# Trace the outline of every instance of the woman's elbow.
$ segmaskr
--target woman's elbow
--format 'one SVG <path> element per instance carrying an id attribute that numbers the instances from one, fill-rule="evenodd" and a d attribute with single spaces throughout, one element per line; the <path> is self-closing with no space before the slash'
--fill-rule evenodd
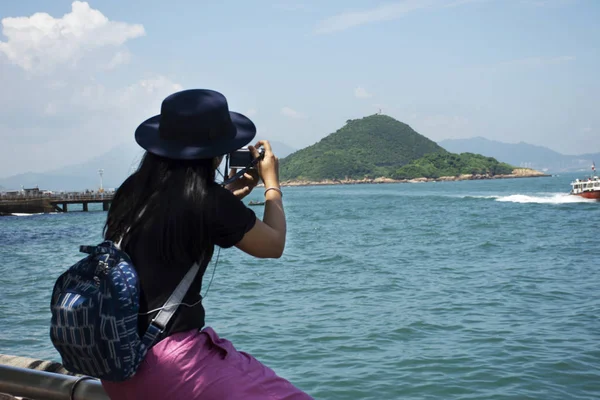
<path id="1" fill-rule="evenodd" d="M 281 258 L 283 254 L 284 250 L 284 249 L 283 245 L 281 248 L 277 249 L 277 250 L 272 258 L 277 259 Z"/>
<path id="2" fill-rule="evenodd" d="M 285 245 L 285 243 L 278 243 L 276 244 L 275 244 L 269 248 L 268 255 L 264 258 L 267 258 L 278 259 L 282 257 L 284 251 Z"/>
<path id="3" fill-rule="evenodd" d="M 253 229 L 245 235 L 242 239 L 236 246 L 246 253 L 258 258 L 270 258 L 277 259 L 282 257 L 285 246 L 285 235 L 270 235 L 271 232 L 267 231 L 261 232 Z"/>

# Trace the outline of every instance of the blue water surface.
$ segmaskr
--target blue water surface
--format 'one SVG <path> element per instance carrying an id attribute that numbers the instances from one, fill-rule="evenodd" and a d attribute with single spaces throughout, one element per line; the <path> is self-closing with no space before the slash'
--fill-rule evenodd
<path id="1" fill-rule="evenodd" d="M 503 180 L 284 188 L 289 238 L 283 258 L 276 260 L 257 260 L 235 249 L 222 250 L 205 305 L 208 324 L 239 348 L 249 352 L 314 397 L 326 399 L 600 399 L 600 275 L 598 271 L 600 204 L 566 195 L 572 176 Z M 0 353 L 59 360 L 48 338 L 49 298 L 55 278 L 79 258 L 78 245 L 98 243 L 107 213 L 97 209 L 89 212 L 0 218 Z M 203 293 L 212 275 L 212 263 L 207 272 Z M 260 190 L 246 200 L 260 200 Z M 254 207 L 260 218 L 263 209 Z"/>

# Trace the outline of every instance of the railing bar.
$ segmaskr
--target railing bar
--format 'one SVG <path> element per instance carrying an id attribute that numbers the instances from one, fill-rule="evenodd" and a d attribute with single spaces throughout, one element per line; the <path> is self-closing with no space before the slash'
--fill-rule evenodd
<path id="1" fill-rule="evenodd" d="M 73 384 L 77 381 L 78 377 L 48 372 L 34 370 L 3 365 L 0 365 L 0 393 L 4 393 L 39 400 L 69 400 Z M 104 391 L 100 382 L 95 380 L 82 380 L 77 385 L 74 397 L 75 400 L 110 400 Z"/>

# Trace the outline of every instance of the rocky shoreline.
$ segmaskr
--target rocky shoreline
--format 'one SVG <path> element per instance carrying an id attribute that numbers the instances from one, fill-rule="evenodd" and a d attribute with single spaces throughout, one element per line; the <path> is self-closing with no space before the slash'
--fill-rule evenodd
<path id="1" fill-rule="evenodd" d="M 332 180 L 313 181 L 303 180 L 289 180 L 281 182 L 281 186 L 308 186 L 331 185 L 371 184 L 400 183 L 414 183 L 437 182 L 453 181 L 474 180 L 508 179 L 538 177 L 550 177 L 552 176 L 539 171 L 524 169 L 516 169 L 510 174 L 497 175 L 481 174 L 466 174 L 455 176 L 444 176 L 436 178 L 394 179 L 382 177 L 371 179 L 366 178 L 358 180 L 354 179 Z"/>

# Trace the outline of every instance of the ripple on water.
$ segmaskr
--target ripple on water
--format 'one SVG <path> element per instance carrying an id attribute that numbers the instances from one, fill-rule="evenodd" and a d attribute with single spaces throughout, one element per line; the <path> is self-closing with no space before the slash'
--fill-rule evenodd
<path id="1" fill-rule="evenodd" d="M 518 180 L 501 182 L 453 182 L 417 185 L 374 185 L 370 186 L 286 188 L 288 239 L 284 256 L 278 260 L 256 260 L 234 249 L 222 250 L 208 296 L 204 299 L 208 323 L 242 350 L 246 350 L 318 399 L 557 399 L 589 400 L 600 398 L 599 296 L 600 275 L 596 273 L 597 233 L 594 225 L 575 222 L 600 220 L 600 207 L 588 203 L 561 204 L 496 201 L 517 194 L 538 198 L 552 198 L 552 194 L 537 194 L 530 191 L 549 192 L 554 181 Z M 106 213 L 0 218 L 0 321 L 5 328 L 0 336 L 0 352 L 57 360 L 58 356 L 48 341 L 49 297 L 56 276 L 79 258 L 78 245 L 98 242 Z"/>

